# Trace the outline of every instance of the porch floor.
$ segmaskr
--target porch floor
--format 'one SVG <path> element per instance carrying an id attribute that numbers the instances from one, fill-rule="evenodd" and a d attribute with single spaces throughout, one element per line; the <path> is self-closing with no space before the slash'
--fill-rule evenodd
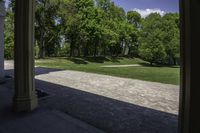
<path id="1" fill-rule="evenodd" d="M 72 117 L 57 110 L 50 110 L 40 107 L 33 112 L 31 113 L 13 113 L 11 110 L 11 106 L 12 92 L 13 91 L 8 88 L 7 88 L 0 86 L 0 119 L 0 133 L 52 133 L 58 133 L 56 132 L 63 133 L 104 133 L 104 132 L 90 125 L 86 124 L 86 123 Z"/>

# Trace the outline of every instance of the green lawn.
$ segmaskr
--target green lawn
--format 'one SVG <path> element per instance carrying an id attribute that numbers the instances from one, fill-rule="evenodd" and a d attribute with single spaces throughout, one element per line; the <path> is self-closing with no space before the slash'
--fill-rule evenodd
<path id="1" fill-rule="evenodd" d="M 91 58 L 49 58 L 36 60 L 36 65 L 42 67 L 55 68 L 69 70 L 74 70 L 87 72 L 103 74 L 121 77 L 136 79 L 144 80 L 149 81 L 165 83 L 178 85 L 179 83 L 179 72 L 180 68 L 178 67 L 158 66 L 151 66 L 146 62 L 140 59 L 134 58 L 105 58 L 101 57 L 103 58 L 95 58 L 97 59 Z M 138 67 L 133 67 L 113 68 L 104 68 L 100 66 L 107 65 L 125 65 L 127 64 L 142 64 L 143 66 Z"/>

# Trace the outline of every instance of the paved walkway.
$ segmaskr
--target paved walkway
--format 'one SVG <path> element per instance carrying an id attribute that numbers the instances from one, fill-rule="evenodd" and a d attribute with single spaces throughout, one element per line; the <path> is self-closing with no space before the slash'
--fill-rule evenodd
<path id="1" fill-rule="evenodd" d="M 82 72 L 72 71 L 63 70 L 63 71 L 50 72 L 50 73 L 39 75 L 36 76 L 36 79 L 60 85 L 69 87 L 74 88 L 77 90 L 83 91 L 94 94 L 106 97 L 125 102 L 145 107 L 165 112 L 174 114 L 178 114 L 179 86 L 157 83 L 149 82 L 137 80 L 122 78 L 104 75 L 94 74 Z"/>
<path id="2" fill-rule="evenodd" d="M 13 60 L 8 60 L 4 62 L 5 68 L 7 70 L 12 70 L 14 68 L 14 64 Z"/>
<path id="3" fill-rule="evenodd" d="M 103 75 L 80 72 L 43 68 L 38 67 L 36 70 L 36 88 L 46 92 L 51 96 L 45 99 L 40 101 L 40 106 L 44 108 L 57 110 L 86 122 L 98 128 L 110 133 L 134 133 L 132 132 L 141 133 L 177 133 L 177 122 L 179 91 L 179 86 L 158 83 L 136 80 Z"/>

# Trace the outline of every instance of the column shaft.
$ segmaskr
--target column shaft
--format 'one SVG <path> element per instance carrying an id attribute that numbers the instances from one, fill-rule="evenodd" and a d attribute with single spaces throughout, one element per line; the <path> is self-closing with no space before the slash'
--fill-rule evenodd
<path id="1" fill-rule="evenodd" d="M 30 111 L 37 107 L 38 102 L 35 90 L 34 68 L 34 30 L 35 4 L 35 0 L 16 0 L 15 2 L 16 6 L 15 19 L 15 93 L 13 106 L 14 110 L 18 112 L 21 111 Z"/>
<path id="2" fill-rule="evenodd" d="M 0 78 L 3 78 L 4 76 L 4 24 L 5 10 L 5 5 L 4 1 L 0 1 Z"/>
<path id="3" fill-rule="evenodd" d="M 199 16 L 200 8 L 200 1 L 198 0 L 182 0 L 180 1 L 181 9 L 181 52 L 182 61 L 181 70 L 181 89 L 179 120 L 179 133 L 199 133 L 200 131 L 199 123 L 200 117 L 199 100 L 200 102 L 199 83 L 199 72 L 199 68 L 200 66 L 197 60 L 200 54 L 199 52 L 200 32 L 200 14 Z"/>

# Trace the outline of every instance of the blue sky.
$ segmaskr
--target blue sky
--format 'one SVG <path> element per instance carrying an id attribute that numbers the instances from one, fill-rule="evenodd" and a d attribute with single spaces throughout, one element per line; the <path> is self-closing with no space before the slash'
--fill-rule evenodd
<path id="1" fill-rule="evenodd" d="M 153 12 L 156 12 L 161 14 L 162 15 L 169 12 L 179 12 L 179 0 L 111 0 L 115 2 L 115 4 L 125 9 L 125 11 L 128 11 L 133 10 L 137 11 L 144 17 Z"/>
<path id="2" fill-rule="evenodd" d="M 166 12 L 178 12 L 179 8 L 179 0 L 111 0 L 113 1 L 117 4 L 116 5 L 123 7 L 126 11 L 131 10 L 135 8 L 141 9 L 145 10 L 143 9 L 153 9 L 158 8 Z"/>
<path id="3" fill-rule="evenodd" d="M 8 4 L 8 0 L 5 0 L 6 8 Z"/>

